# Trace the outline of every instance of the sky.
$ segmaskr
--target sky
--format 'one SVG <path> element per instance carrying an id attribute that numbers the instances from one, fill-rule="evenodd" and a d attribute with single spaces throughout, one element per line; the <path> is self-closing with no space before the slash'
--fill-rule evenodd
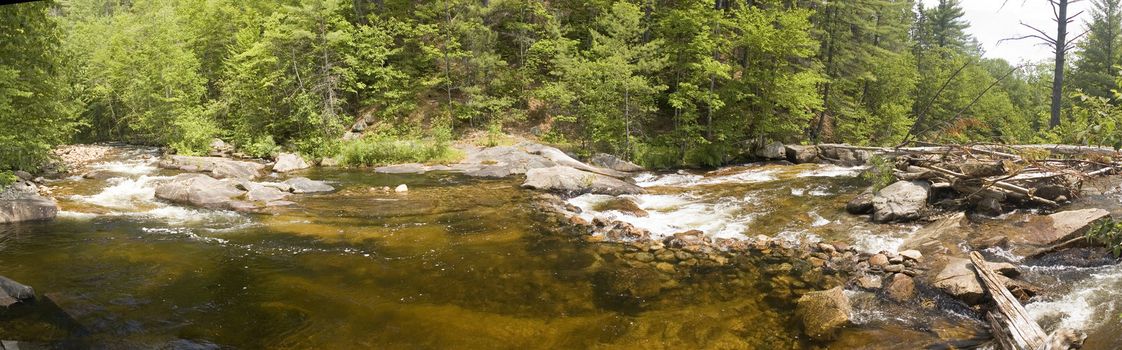
<path id="1" fill-rule="evenodd" d="M 965 11 L 965 18 L 971 25 L 968 32 L 978 39 L 986 53 L 985 57 L 996 58 L 1003 58 L 1013 63 L 1019 63 L 1023 61 L 1039 61 L 1053 58 L 1052 48 L 1041 44 L 1039 40 L 1029 39 L 999 42 L 1003 39 L 1031 34 L 1032 30 L 1020 25 L 1021 21 L 1055 36 L 1056 25 L 1052 20 L 1053 11 L 1047 0 L 1010 0 L 1002 7 L 1004 0 L 960 0 L 961 5 Z M 1083 33 L 1085 26 L 1085 21 L 1090 19 L 1089 11 L 1083 13 L 1069 27 L 1069 37 Z M 1090 0 L 1084 0 L 1069 6 L 1069 14 L 1073 14 L 1081 10 L 1090 10 Z M 934 6 L 939 0 L 921 0 L 928 6 Z"/>

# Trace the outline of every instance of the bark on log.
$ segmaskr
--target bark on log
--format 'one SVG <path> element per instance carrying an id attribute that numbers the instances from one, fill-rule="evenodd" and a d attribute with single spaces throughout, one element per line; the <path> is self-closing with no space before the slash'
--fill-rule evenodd
<path id="1" fill-rule="evenodd" d="M 970 258 L 976 272 L 995 304 L 995 309 L 992 313 L 995 320 L 990 323 L 999 324 L 1003 327 L 992 329 L 996 337 L 1000 331 L 1000 336 L 1008 336 L 1016 349 L 1033 350 L 1044 349 L 1047 343 L 1048 336 L 1028 314 L 1020 303 L 1004 285 L 995 273 L 986 266 L 985 261 L 979 252 L 975 251 L 970 253 Z M 1007 345 L 1002 340 L 1002 346 Z"/>
<path id="2" fill-rule="evenodd" d="M 1043 204 L 1054 208 L 1059 206 L 1056 202 L 1035 196 L 1029 189 L 1002 181 L 984 181 L 995 187 L 1003 190 L 1019 194 L 1026 196 L 1029 200 Z M 920 166 L 923 168 L 931 170 L 944 175 L 962 179 L 968 179 L 969 177 L 963 174 L 944 169 L 934 166 Z"/>

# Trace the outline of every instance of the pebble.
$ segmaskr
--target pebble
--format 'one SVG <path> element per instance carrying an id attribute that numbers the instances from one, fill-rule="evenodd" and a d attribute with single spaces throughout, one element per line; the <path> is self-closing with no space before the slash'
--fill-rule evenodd
<path id="1" fill-rule="evenodd" d="M 889 262 L 888 257 L 883 254 L 876 254 L 872 256 L 868 259 L 868 264 L 874 267 L 887 265 Z"/>
<path id="2" fill-rule="evenodd" d="M 903 265 L 897 264 L 890 264 L 892 265 L 887 265 L 884 269 L 885 271 L 895 273 L 899 273 L 905 271 L 905 267 Z"/>

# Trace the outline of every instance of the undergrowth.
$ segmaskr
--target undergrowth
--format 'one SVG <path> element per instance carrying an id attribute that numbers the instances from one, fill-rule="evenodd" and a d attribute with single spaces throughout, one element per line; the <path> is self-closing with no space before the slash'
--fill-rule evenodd
<path id="1" fill-rule="evenodd" d="M 18 178 L 13 172 L 9 171 L 0 171 L 0 190 L 4 189 L 16 182 Z"/>
<path id="2" fill-rule="evenodd" d="M 429 164 L 444 163 L 452 163 L 460 160 L 463 156 L 462 152 L 451 147 L 448 142 L 430 139 L 420 139 L 400 138 L 389 136 L 378 136 L 372 135 L 360 139 L 346 142 L 341 145 L 339 152 L 339 159 L 344 165 L 353 166 L 375 166 L 405 163 L 425 163 Z"/>
<path id="3" fill-rule="evenodd" d="M 1122 223 L 1111 219 L 1106 219 L 1095 223 L 1087 232 L 1085 236 L 1089 241 L 1105 245 L 1115 257 L 1122 257 Z"/>
<path id="4" fill-rule="evenodd" d="M 873 156 L 869 161 L 869 168 L 862 172 L 861 178 L 871 183 L 874 191 L 879 190 L 891 184 L 895 179 L 893 172 L 894 168 L 894 164 L 886 158 L 881 156 Z"/>

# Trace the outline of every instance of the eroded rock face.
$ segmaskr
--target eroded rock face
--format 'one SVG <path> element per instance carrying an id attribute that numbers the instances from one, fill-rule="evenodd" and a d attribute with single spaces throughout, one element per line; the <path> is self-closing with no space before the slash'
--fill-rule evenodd
<path id="1" fill-rule="evenodd" d="M 177 203 L 212 209 L 235 209 L 243 207 L 237 198 L 246 193 L 237 188 L 236 184 L 230 181 L 222 181 L 203 174 L 180 174 L 169 180 L 161 183 L 156 187 L 155 196 L 161 199 Z"/>
<path id="2" fill-rule="evenodd" d="M 26 181 L 17 181 L 0 192 L 0 224 L 30 221 L 52 220 L 57 216 L 58 208 L 57 203 L 52 199 L 38 195 L 38 189 L 33 183 Z"/>
<path id="3" fill-rule="evenodd" d="M 829 290 L 810 292 L 803 295 L 797 302 L 796 316 L 802 323 L 806 334 L 815 340 L 829 340 L 834 338 L 839 329 L 849 324 L 850 320 L 850 301 L 840 286 Z"/>
<path id="4" fill-rule="evenodd" d="M 873 200 L 874 211 L 873 220 L 880 223 L 891 222 L 904 222 L 918 220 L 926 208 L 931 184 L 925 181 L 898 181 L 878 191 Z"/>
<path id="5" fill-rule="evenodd" d="M 593 156 L 590 160 L 590 165 L 623 172 L 639 172 L 644 170 L 644 168 L 631 162 L 622 159 L 613 155 L 602 153 L 600 153 Z"/>
<path id="6" fill-rule="evenodd" d="M 258 163 L 245 161 L 240 161 L 218 157 L 202 157 L 171 155 L 160 161 L 159 166 L 163 168 L 176 169 L 191 172 L 201 172 L 208 173 L 215 178 L 223 179 L 227 178 L 236 179 L 253 179 L 261 176 L 266 165 Z"/>
<path id="7" fill-rule="evenodd" d="M 301 156 L 291 153 L 280 153 L 277 157 L 274 165 L 273 166 L 273 171 L 280 173 L 284 173 L 299 170 L 306 169 L 312 167 Z"/>
<path id="8" fill-rule="evenodd" d="M 557 166 L 548 168 L 532 169 L 526 173 L 527 178 L 522 186 L 526 188 L 548 191 L 576 194 L 588 193 L 614 195 L 629 194 L 639 194 L 644 192 L 642 188 L 619 179 L 599 174 L 584 171 L 565 166 Z"/>

